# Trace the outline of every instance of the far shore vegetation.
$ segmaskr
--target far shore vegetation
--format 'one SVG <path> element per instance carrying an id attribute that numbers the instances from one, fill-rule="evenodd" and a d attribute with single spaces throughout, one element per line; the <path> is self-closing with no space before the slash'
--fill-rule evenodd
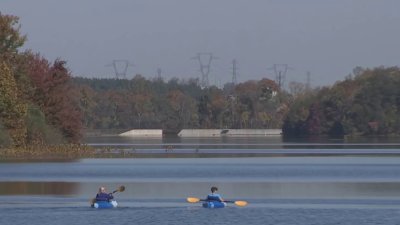
<path id="1" fill-rule="evenodd" d="M 98 153 L 92 148 L 83 144 L 84 130 L 95 130 L 162 129 L 167 133 L 173 134 L 182 129 L 282 129 L 285 136 L 317 135 L 332 135 L 337 137 L 354 136 L 398 136 L 400 132 L 400 71 L 398 67 L 355 68 L 344 81 L 340 81 L 329 87 L 311 87 L 305 83 L 291 82 L 285 88 L 280 86 L 274 81 L 267 78 L 236 83 L 228 83 L 221 87 L 211 86 L 202 88 L 198 78 L 184 79 L 173 78 L 168 81 L 158 78 L 148 79 L 139 74 L 130 79 L 105 79 L 77 77 L 70 73 L 66 61 L 59 59 L 52 62 L 32 50 L 20 51 L 27 39 L 26 35 L 21 34 L 19 17 L 11 15 L 0 14 L 0 158 L 74 158 L 97 157 Z"/>

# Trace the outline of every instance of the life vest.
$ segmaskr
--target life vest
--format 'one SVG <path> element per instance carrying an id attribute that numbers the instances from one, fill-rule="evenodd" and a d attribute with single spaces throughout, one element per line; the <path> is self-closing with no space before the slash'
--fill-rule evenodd
<path id="1" fill-rule="evenodd" d="M 113 200 L 113 198 L 112 194 L 102 193 L 98 193 L 96 196 L 96 201 L 110 201 L 112 198 Z"/>
<path id="2" fill-rule="evenodd" d="M 210 194 L 207 196 L 207 200 L 210 201 L 220 201 L 221 197 L 219 194 Z"/>

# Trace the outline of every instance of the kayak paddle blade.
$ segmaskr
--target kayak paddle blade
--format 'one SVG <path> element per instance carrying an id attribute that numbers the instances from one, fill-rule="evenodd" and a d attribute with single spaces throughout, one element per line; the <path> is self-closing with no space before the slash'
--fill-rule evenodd
<path id="1" fill-rule="evenodd" d="M 187 202 L 192 203 L 196 203 L 200 201 L 200 199 L 199 198 L 189 197 L 187 198 Z"/>
<path id="2" fill-rule="evenodd" d="M 119 192 L 123 192 L 125 190 L 125 186 L 120 186 L 118 190 Z"/>
<path id="3" fill-rule="evenodd" d="M 248 203 L 245 201 L 235 201 L 234 203 L 235 205 L 243 207 L 247 205 Z"/>
<path id="4" fill-rule="evenodd" d="M 116 190 L 111 193 L 122 192 L 125 190 L 125 186 L 121 186 Z"/>

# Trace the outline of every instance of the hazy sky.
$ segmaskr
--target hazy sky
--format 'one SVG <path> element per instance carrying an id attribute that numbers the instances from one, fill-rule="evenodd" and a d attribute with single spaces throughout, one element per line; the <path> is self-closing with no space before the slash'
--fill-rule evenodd
<path id="1" fill-rule="evenodd" d="M 51 61 L 57 58 L 65 59 L 74 76 L 100 77 L 115 77 L 113 68 L 105 66 L 116 59 L 129 60 L 134 66 L 128 68 L 127 77 L 131 78 L 135 74 L 141 74 L 148 79 L 157 76 L 157 68 L 161 68 L 163 77 L 168 80 L 172 77 L 187 78 L 200 76 L 198 61 L 191 59 L 199 52 L 211 52 L 216 58 L 211 64 L 210 83 L 224 83 L 232 79 L 232 60 L 237 59 L 238 81 L 266 78 L 275 79 L 274 71 L 269 69 L 275 64 L 288 64 L 292 69 L 287 72 L 286 83 L 292 81 L 305 82 L 307 70 L 311 73 L 311 85 L 330 85 L 348 75 L 354 67 L 397 66 L 400 62 L 400 0 L 395 0 L 62 0 L 0 0 L 0 13 L 20 16 L 21 31 L 29 37 L 25 47 L 40 53 Z"/>

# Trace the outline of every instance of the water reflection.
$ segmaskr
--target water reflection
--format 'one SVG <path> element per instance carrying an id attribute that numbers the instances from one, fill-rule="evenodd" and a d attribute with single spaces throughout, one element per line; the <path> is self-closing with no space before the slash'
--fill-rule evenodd
<path id="1" fill-rule="evenodd" d="M 19 182 L 0 182 L 0 195 L 58 195 L 62 196 L 69 195 L 74 195 L 78 193 L 80 183 L 60 182 L 27 182 L 21 181 Z"/>
<path id="2" fill-rule="evenodd" d="M 176 136 L 165 136 L 160 138 L 154 137 L 127 137 L 115 135 L 111 135 L 109 136 L 91 136 L 85 137 L 84 142 L 88 144 L 98 143 L 139 144 L 172 144 L 176 143 L 181 144 L 207 144 L 212 145 L 237 144 L 241 145 L 250 144 L 275 144 L 288 145 L 292 146 L 297 144 L 302 145 L 309 144 L 312 146 L 316 144 L 337 144 L 337 146 L 349 144 L 367 144 L 372 145 L 391 144 L 400 143 L 397 137 L 364 137 L 342 138 L 320 137 L 295 138 L 280 136 L 261 136 L 253 137 L 249 136 L 237 137 L 231 137 L 227 136 L 219 137 L 186 137 L 184 138 Z"/>
<path id="3" fill-rule="evenodd" d="M 225 198 L 230 199 L 336 199 L 367 199 L 371 198 L 396 199 L 400 197 L 400 182 L 181 182 L 177 181 L 173 182 L 169 181 L 164 182 L 160 181 L 144 182 L 113 182 L 109 183 L 105 182 L 82 182 L 76 183 L 68 182 L 0 182 L 0 195 L 40 195 L 63 196 L 79 196 L 84 198 L 88 198 L 94 196 L 99 186 L 106 186 L 110 192 L 117 189 L 119 185 L 123 184 L 126 188 L 124 192 L 115 194 L 116 198 L 125 199 L 184 199 L 189 196 L 203 197 L 208 193 L 210 186 L 217 185 Z"/>
<path id="4" fill-rule="evenodd" d="M 145 199 L 184 199 L 189 196 L 204 197 L 209 192 L 209 188 L 213 185 L 217 185 L 225 198 L 230 199 L 329 199 L 334 198 L 339 199 L 348 198 L 352 199 L 385 198 L 398 198 L 400 195 L 400 182 L 385 182 L 381 183 L 373 182 L 136 182 L 134 183 L 125 183 L 126 191 L 117 195 L 122 198 Z M 91 194 L 99 184 L 81 183 L 81 188 L 82 194 Z"/>
<path id="5" fill-rule="evenodd" d="M 268 158 L 247 158 L 181 159 L 86 159 L 78 162 L 62 163 L 6 163 L 0 164 L 0 195 L 74 195 L 86 198 L 94 196 L 99 186 L 106 186 L 110 192 L 123 184 L 126 188 L 125 192 L 116 194 L 122 198 L 143 199 L 156 199 L 171 198 L 184 199 L 190 195 L 202 197 L 208 193 L 211 186 L 215 185 L 219 186 L 221 193 L 228 198 L 261 199 L 286 198 L 395 198 L 400 196 L 400 157 L 270 157 Z"/>
<path id="6" fill-rule="evenodd" d="M 278 156 L 318 156 L 325 155 L 329 156 L 340 155 L 387 155 L 396 156 L 400 155 L 400 144 L 396 138 L 374 139 L 359 138 L 349 139 L 315 138 L 316 139 L 292 139 L 279 136 L 249 137 L 239 137 L 189 138 L 173 137 L 151 138 L 142 138 L 110 136 L 104 137 L 87 137 L 85 140 L 86 144 L 95 148 L 100 152 L 120 157 L 176 157 L 197 158 L 206 157 L 210 158 L 215 157 L 255 157 Z"/>

